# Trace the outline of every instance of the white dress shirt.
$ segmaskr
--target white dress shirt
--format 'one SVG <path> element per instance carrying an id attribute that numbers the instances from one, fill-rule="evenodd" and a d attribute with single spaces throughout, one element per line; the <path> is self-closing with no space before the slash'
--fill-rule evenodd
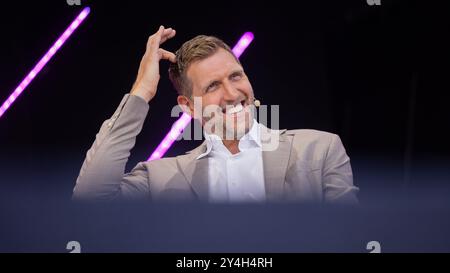
<path id="1" fill-rule="evenodd" d="M 224 145 L 220 137 L 214 134 L 209 134 L 204 132 L 207 148 L 206 152 L 197 157 L 197 159 L 208 157 L 209 202 L 264 202 L 266 198 L 264 180 L 262 149 L 260 135 L 260 125 L 255 119 L 251 128 L 240 140 L 238 146 L 240 152 L 233 155 Z"/>

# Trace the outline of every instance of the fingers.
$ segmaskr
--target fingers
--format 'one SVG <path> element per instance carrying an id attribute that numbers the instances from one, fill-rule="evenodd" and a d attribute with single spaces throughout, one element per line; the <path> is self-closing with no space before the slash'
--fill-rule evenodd
<path id="1" fill-rule="evenodd" d="M 173 63 L 176 63 L 176 55 L 173 53 L 169 51 L 165 50 L 161 48 L 158 49 L 160 55 L 160 59 L 163 59 L 168 60 Z"/>
<path id="2" fill-rule="evenodd" d="M 149 52 L 154 52 L 156 53 L 159 47 L 162 35 L 164 31 L 164 27 L 162 26 L 160 26 L 157 32 L 149 37 L 147 45 L 147 49 L 151 51 Z"/>
<path id="3" fill-rule="evenodd" d="M 160 44 L 160 45 L 169 39 L 173 38 L 176 34 L 176 31 L 175 30 L 171 28 L 166 28 L 168 29 L 164 29 L 164 30 L 161 37 Z"/>
<path id="4" fill-rule="evenodd" d="M 175 30 L 171 28 L 167 28 L 167 29 L 162 26 L 161 25 L 157 32 L 150 36 L 147 43 L 147 49 L 153 52 L 156 52 L 160 45 L 169 39 L 174 37 L 176 35 L 176 31 Z"/>
<path id="5" fill-rule="evenodd" d="M 149 37 L 147 45 L 147 50 L 142 61 L 143 63 L 148 58 L 158 60 L 158 61 L 162 59 L 168 60 L 173 63 L 176 63 L 176 58 L 175 54 L 164 49 L 160 48 L 160 45 L 169 39 L 174 37 L 176 33 L 175 29 L 169 28 L 165 28 L 161 25 L 156 33 Z"/>

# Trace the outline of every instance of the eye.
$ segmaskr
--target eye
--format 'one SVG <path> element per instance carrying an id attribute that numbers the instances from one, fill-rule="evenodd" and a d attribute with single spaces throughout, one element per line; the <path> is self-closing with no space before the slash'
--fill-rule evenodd
<path id="1" fill-rule="evenodd" d="M 243 76 L 242 77 L 242 73 L 233 73 L 230 78 L 231 78 L 232 81 L 236 81 L 240 80 Z"/>
<path id="2" fill-rule="evenodd" d="M 206 92 L 209 92 L 214 90 L 219 84 L 218 82 L 214 82 L 212 83 L 207 87 Z"/>

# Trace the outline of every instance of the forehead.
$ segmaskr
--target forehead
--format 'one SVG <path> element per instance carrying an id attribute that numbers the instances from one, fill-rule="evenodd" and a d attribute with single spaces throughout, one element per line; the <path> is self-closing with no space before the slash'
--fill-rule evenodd
<path id="1" fill-rule="evenodd" d="M 189 67 L 187 71 L 187 76 L 193 81 L 194 85 L 203 83 L 212 79 L 226 77 L 230 71 L 241 67 L 232 54 L 224 49 L 220 48 L 219 50 L 208 58 L 193 62 Z"/>

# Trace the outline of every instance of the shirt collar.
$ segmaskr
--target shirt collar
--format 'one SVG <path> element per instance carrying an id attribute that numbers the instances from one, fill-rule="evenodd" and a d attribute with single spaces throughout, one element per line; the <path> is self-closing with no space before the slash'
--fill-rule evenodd
<path id="1" fill-rule="evenodd" d="M 239 144 L 239 148 L 241 151 L 248 148 L 252 147 L 262 147 L 261 141 L 260 130 L 260 126 L 258 122 L 253 118 L 253 123 L 249 131 L 240 139 Z M 204 134 L 206 142 L 206 152 L 199 155 L 196 159 L 202 158 L 208 155 L 214 149 L 222 148 L 223 144 L 222 139 L 217 135 L 213 134 L 209 134 L 204 130 Z"/>

